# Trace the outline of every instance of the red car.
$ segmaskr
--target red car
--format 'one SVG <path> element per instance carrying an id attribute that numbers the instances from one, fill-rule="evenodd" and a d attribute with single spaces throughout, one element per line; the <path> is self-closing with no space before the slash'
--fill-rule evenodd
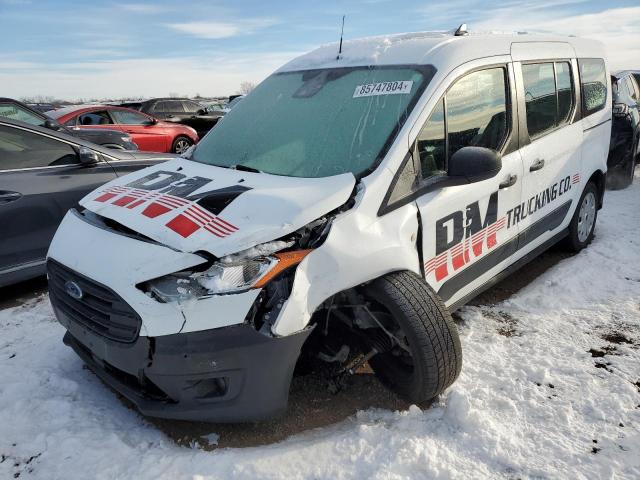
<path id="1" fill-rule="evenodd" d="M 197 133 L 193 128 L 179 124 L 162 122 L 153 117 L 132 109 L 106 105 L 94 105 L 92 106 L 72 106 L 47 112 L 47 114 L 66 126 L 71 128 L 76 127 L 101 129 L 120 130 L 130 135 L 141 151 L 171 153 L 182 153 L 199 140 Z"/>

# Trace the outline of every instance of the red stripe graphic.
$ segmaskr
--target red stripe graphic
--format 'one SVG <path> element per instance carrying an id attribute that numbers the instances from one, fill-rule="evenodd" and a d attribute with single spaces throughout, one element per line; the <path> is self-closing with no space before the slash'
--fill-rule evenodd
<path id="1" fill-rule="evenodd" d="M 223 238 L 237 231 L 237 227 L 203 209 L 196 203 L 172 195 L 162 194 L 156 191 L 149 191 L 120 186 L 114 186 L 101 191 L 99 196 L 93 200 L 103 203 L 110 201 L 112 205 L 132 210 L 143 205 L 147 206 L 139 213 L 151 219 L 180 208 L 182 212 L 165 224 L 169 228 L 185 238 L 202 229 L 218 237 Z M 442 259 L 446 262 L 446 258 Z"/>
<path id="2" fill-rule="evenodd" d="M 135 201 L 136 197 L 128 195 L 125 195 L 111 203 L 116 206 L 120 206 L 123 207 Z"/>
<path id="3" fill-rule="evenodd" d="M 113 193 L 103 193 L 105 194 L 101 195 L 95 199 L 95 201 L 100 202 L 105 202 L 117 196 L 119 194 Z"/>
<path id="4" fill-rule="evenodd" d="M 149 205 L 145 209 L 141 214 L 150 218 L 154 218 L 170 211 L 171 209 L 163 205 L 154 202 Z"/>
<path id="5" fill-rule="evenodd" d="M 502 217 L 497 221 L 451 247 L 437 256 L 430 259 L 424 264 L 426 275 L 435 272 L 436 281 L 441 281 L 449 275 L 449 260 L 454 271 L 457 271 L 472 261 L 471 252 L 473 252 L 473 259 L 480 257 L 484 252 L 486 244 L 486 251 L 491 249 L 497 245 L 497 232 L 504 228 L 506 224 L 506 218 Z"/>
<path id="6" fill-rule="evenodd" d="M 185 238 L 189 237 L 193 233 L 201 228 L 201 227 L 194 222 L 183 215 L 179 215 L 166 224 L 166 226 L 180 235 Z"/>

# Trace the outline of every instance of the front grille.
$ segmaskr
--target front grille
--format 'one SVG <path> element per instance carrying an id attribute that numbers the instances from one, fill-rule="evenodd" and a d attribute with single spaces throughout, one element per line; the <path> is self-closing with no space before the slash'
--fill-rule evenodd
<path id="1" fill-rule="evenodd" d="M 137 339 L 141 326 L 141 320 L 139 316 L 123 299 L 110 289 L 50 259 L 47 263 L 47 271 L 49 279 L 49 291 L 52 304 L 71 320 L 91 330 L 97 334 L 114 341 L 130 343 Z M 74 298 L 68 291 L 67 286 L 70 282 L 75 283 L 80 289 L 82 293 L 81 298 Z"/>

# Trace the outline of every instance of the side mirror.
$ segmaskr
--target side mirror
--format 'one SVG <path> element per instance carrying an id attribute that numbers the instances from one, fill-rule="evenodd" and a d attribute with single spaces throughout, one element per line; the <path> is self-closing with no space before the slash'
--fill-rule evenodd
<path id="1" fill-rule="evenodd" d="M 448 176 L 454 184 L 458 185 L 477 182 L 489 179 L 497 175 L 500 171 L 502 167 L 501 155 L 497 151 L 482 147 L 476 147 L 468 146 L 456 151 L 449 160 L 448 172 Z"/>
<path id="2" fill-rule="evenodd" d="M 51 130 L 58 131 L 62 129 L 62 127 L 59 123 L 54 120 L 50 119 L 46 119 L 44 122 L 43 127 Z"/>
<path id="3" fill-rule="evenodd" d="M 158 121 L 157 119 L 152 117 L 153 118 L 149 118 L 147 122 L 145 122 L 145 125 L 150 125 L 148 126 L 155 125 L 159 122 Z"/>
<path id="4" fill-rule="evenodd" d="M 80 147 L 79 152 L 79 159 L 80 163 L 84 166 L 89 166 L 94 165 L 100 161 L 99 155 L 94 151 L 88 148 L 84 147 Z"/>
<path id="5" fill-rule="evenodd" d="M 197 115 L 205 115 L 209 112 L 205 109 L 201 109 L 196 112 Z"/>

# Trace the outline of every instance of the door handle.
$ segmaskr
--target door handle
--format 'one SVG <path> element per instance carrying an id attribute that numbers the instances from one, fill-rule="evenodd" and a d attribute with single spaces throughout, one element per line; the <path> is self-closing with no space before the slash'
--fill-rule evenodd
<path id="1" fill-rule="evenodd" d="M 545 165 L 545 160 L 543 159 L 537 159 L 530 167 L 530 172 L 538 171 L 538 170 L 542 169 Z"/>
<path id="2" fill-rule="evenodd" d="M 18 193 L 19 192 L 0 191 L 0 203 L 8 203 L 17 200 L 22 197 L 22 194 Z"/>
<path id="3" fill-rule="evenodd" d="M 517 175 L 510 174 L 508 178 L 499 184 L 499 189 L 502 189 L 510 187 L 514 185 L 517 181 Z"/>

